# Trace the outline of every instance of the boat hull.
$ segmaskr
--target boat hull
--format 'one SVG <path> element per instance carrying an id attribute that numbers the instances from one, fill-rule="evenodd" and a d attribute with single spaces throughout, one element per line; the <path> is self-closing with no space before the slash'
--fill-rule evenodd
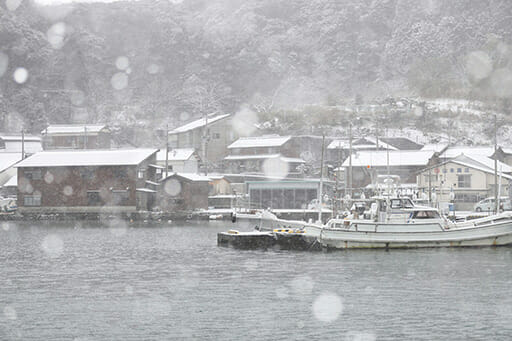
<path id="1" fill-rule="evenodd" d="M 411 248 L 454 247 L 468 247 L 501 246 L 512 245 L 512 221 L 506 221 L 508 222 L 498 223 L 469 228 L 447 230 L 432 232 L 404 232 L 400 233 L 394 232 L 349 231 L 321 228 L 314 226 L 308 226 L 306 229 L 306 235 L 315 235 L 322 246 L 326 248 L 343 249 L 370 248 Z"/>

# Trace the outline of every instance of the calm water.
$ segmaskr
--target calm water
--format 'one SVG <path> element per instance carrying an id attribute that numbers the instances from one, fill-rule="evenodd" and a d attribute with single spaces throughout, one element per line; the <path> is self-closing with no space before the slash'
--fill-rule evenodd
<path id="1" fill-rule="evenodd" d="M 190 224 L 186 226 L 135 227 L 114 221 L 110 228 L 88 223 L 47 223 L 25 224 L 0 223 L 0 340 L 177 340 L 182 339 L 233 340 L 313 340 L 324 339 L 347 340 L 459 340 L 476 339 L 511 340 L 512 334 L 512 248 L 454 249 L 438 249 L 399 251 L 351 251 L 324 253 L 277 251 L 242 251 L 216 246 L 216 232 L 233 227 L 227 222 Z"/>

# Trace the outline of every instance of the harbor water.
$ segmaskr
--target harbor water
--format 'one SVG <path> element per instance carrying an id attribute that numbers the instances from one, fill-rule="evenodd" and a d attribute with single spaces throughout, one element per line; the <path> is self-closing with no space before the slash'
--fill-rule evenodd
<path id="1" fill-rule="evenodd" d="M 359 250 L 328 252 L 303 252 L 272 250 L 245 251 L 217 246 L 217 233 L 234 227 L 227 222 L 170 223 L 157 226 L 132 225 L 120 220 L 104 222 L 46 222 L 28 223 L 0 222 L 0 340 L 320 340 L 510 340 L 512 336 L 512 248 L 423 249 L 411 250 Z M 251 230 L 249 224 L 236 227 L 242 230 Z"/>

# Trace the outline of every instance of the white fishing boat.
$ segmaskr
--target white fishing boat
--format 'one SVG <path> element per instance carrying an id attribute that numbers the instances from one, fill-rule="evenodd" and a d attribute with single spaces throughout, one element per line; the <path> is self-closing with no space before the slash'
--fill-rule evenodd
<path id="1" fill-rule="evenodd" d="M 393 208 L 393 199 L 387 199 L 386 212 L 381 212 L 382 202 L 372 208 L 371 219 L 347 218 L 329 220 L 327 224 L 311 223 L 296 221 L 287 221 L 273 217 L 266 213 L 267 223 L 274 229 L 285 228 L 301 229 L 305 232 L 300 236 L 310 244 L 318 244 L 326 248 L 342 249 L 363 248 L 405 248 L 438 247 L 493 246 L 512 245 L 512 213 L 508 212 L 463 222 L 454 223 L 442 215 L 434 208 L 418 206 Z M 398 201 L 394 201 L 397 206 Z"/>

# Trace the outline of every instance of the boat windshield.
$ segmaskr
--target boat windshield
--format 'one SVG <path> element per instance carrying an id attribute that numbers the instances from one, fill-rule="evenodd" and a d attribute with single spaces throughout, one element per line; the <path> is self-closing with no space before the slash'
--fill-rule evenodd
<path id="1" fill-rule="evenodd" d="M 431 219 L 440 218 L 438 212 L 434 211 L 415 211 L 413 214 L 412 218 L 415 219 Z"/>
<path id="2" fill-rule="evenodd" d="M 391 202 L 391 207 L 392 209 L 409 208 L 413 208 L 414 206 L 414 205 L 410 199 L 406 198 L 399 198 L 397 199 L 392 199 Z"/>

